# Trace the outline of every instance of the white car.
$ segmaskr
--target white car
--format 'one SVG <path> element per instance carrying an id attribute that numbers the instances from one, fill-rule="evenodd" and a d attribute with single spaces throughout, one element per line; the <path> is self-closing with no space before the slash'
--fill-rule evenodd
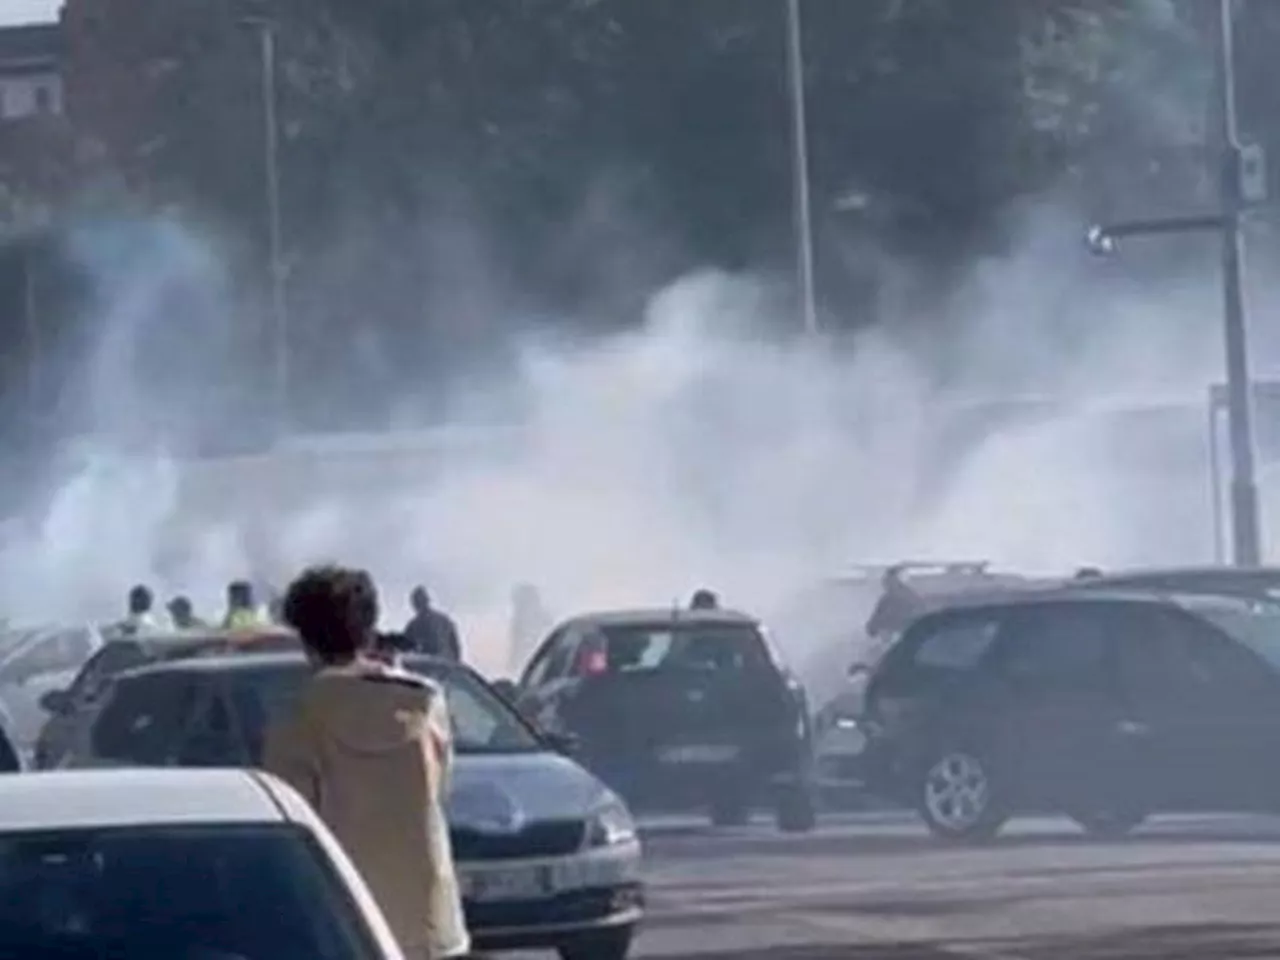
<path id="1" fill-rule="evenodd" d="M 404 960 L 372 896 L 337 842 L 295 792 L 266 774 L 228 770 L 119 770 L 30 774 L 0 779 L 0 956 L 77 960 L 109 956 L 193 958 L 307 958 L 317 960 Z"/>

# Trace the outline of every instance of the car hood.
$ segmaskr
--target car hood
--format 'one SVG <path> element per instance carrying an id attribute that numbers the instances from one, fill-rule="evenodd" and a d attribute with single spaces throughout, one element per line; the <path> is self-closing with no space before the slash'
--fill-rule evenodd
<path id="1" fill-rule="evenodd" d="M 480 755 L 460 755 L 455 758 L 448 808 L 451 823 L 456 827 L 483 829 L 520 822 L 585 818 L 611 797 L 605 785 L 572 760 L 551 751 L 525 754 Z"/>

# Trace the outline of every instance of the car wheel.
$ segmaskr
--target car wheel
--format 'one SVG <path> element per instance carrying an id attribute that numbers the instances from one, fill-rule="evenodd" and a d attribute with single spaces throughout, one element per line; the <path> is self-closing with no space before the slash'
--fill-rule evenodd
<path id="1" fill-rule="evenodd" d="M 779 830 L 785 833 L 807 833 L 815 829 L 817 820 L 816 800 L 814 791 L 805 785 L 786 787 L 779 798 L 775 813 L 776 823 Z"/>
<path id="2" fill-rule="evenodd" d="M 750 819 L 750 806 L 744 791 L 727 789 L 714 796 L 711 802 L 709 815 L 712 826 L 723 827 L 733 827 L 746 825 Z"/>
<path id="3" fill-rule="evenodd" d="M 1089 836 L 1101 839 L 1119 839 L 1129 834 L 1146 820 L 1148 814 L 1144 811 L 1123 809 L 1105 810 L 1074 810 L 1069 815 Z"/>
<path id="4" fill-rule="evenodd" d="M 631 927 L 619 927 L 598 931 L 583 935 L 559 946 L 557 951 L 562 960 L 626 960 L 630 952 L 635 930 Z"/>
<path id="5" fill-rule="evenodd" d="M 990 766 L 977 752 L 967 749 L 953 748 L 937 752 L 925 766 L 918 790 L 918 803 L 920 812 L 931 832 L 940 838 L 959 841 L 980 841 L 994 837 L 1007 818 Z"/>

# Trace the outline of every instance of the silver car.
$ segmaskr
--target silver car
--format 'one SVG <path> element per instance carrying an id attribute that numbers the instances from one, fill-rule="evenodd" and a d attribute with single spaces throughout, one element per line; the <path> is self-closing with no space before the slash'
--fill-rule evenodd
<path id="1" fill-rule="evenodd" d="M 623 802 L 585 769 L 539 734 L 479 676 L 466 667 L 423 657 L 407 657 L 406 666 L 439 682 L 445 689 L 454 728 L 456 752 L 449 809 L 452 845 L 458 867 L 468 925 L 476 951 L 555 948 L 565 960 L 623 960 L 642 915 L 641 848 L 634 820 Z M 289 709 L 306 681 L 309 668 L 301 655 L 262 654 L 169 662 L 124 673 L 117 678 L 83 745 L 64 759 L 63 766 L 237 766 L 257 763 L 267 722 Z"/>

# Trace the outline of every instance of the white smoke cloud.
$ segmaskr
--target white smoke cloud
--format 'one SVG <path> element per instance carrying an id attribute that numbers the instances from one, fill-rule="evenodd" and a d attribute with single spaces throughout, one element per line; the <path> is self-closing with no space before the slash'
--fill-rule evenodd
<path id="1" fill-rule="evenodd" d="M 693 274 L 653 296 L 643 328 L 575 344 L 535 337 L 522 343 L 515 375 L 471 383 L 454 400 L 449 428 L 391 439 L 297 444 L 289 451 L 202 463 L 129 448 L 117 441 L 157 411 L 231 430 L 221 406 L 199 403 L 217 383 L 235 382 L 224 320 L 209 304 L 228 301 L 219 262 L 193 235 L 167 225 L 139 263 L 99 270 L 104 280 L 104 337 L 89 369 L 99 430 L 86 455 L 0 553 L 0 601 L 15 618 L 112 617 L 135 581 L 191 594 L 208 613 L 229 579 L 250 574 L 282 579 L 306 563 L 335 559 L 369 566 L 383 585 L 389 621 L 401 619 L 408 587 L 422 581 L 462 620 L 473 656 L 483 668 L 504 670 L 510 591 L 519 582 L 533 581 L 558 615 L 603 606 L 668 605 L 709 584 L 733 604 L 764 612 L 844 564 L 915 558 L 986 558 L 1006 567 L 1063 571 L 1083 563 L 1123 564 L 1206 560 L 1210 551 L 1201 399 L 1220 367 L 1213 289 L 1191 281 L 1140 295 L 1099 278 L 1098 268 L 1077 255 L 1078 228 L 1055 215 L 1033 225 L 1016 256 L 976 266 L 969 284 L 931 322 L 934 337 L 875 328 L 841 345 L 778 335 L 777 294 L 759 279 L 710 271 Z M 161 315 L 180 325 L 210 365 L 181 383 L 152 376 L 145 352 Z M 960 432 L 975 399 L 1029 394 L 1055 398 L 1056 405 L 997 431 Z M 1150 422 L 1113 412 L 1153 397 L 1185 404 L 1185 414 L 1162 414 Z M 499 425 L 494 410 L 515 412 Z"/>

